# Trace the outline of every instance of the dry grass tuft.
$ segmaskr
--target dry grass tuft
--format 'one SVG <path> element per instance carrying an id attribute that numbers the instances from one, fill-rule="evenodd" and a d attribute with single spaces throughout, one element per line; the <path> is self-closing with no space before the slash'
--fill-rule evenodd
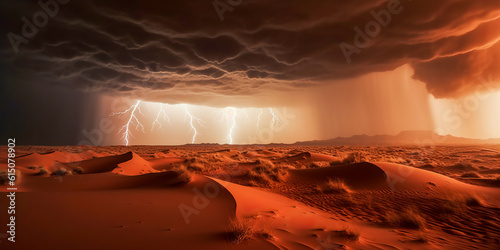
<path id="1" fill-rule="evenodd" d="M 262 229 L 256 230 L 254 233 L 254 235 L 262 239 L 269 240 L 274 240 L 275 238 L 275 237 L 271 230 L 266 228 L 264 228 Z"/>
<path id="2" fill-rule="evenodd" d="M 202 164 L 197 162 L 192 163 L 188 164 L 187 169 L 188 170 L 195 172 L 200 172 L 204 170 L 205 168 L 206 167 Z"/>
<path id="3" fill-rule="evenodd" d="M 261 158 L 258 159 L 254 162 L 259 166 L 266 168 L 274 168 L 275 166 L 273 162 L 267 159 Z"/>
<path id="4" fill-rule="evenodd" d="M 477 168 L 473 166 L 469 163 L 459 162 L 461 163 L 457 163 L 449 167 L 455 170 L 468 171 L 475 171 L 479 170 Z"/>
<path id="5" fill-rule="evenodd" d="M 243 219 L 239 220 L 235 218 L 230 221 L 229 230 L 225 233 L 229 241 L 234 244 L 238 244 L 244 241 L 253 237 L 256 237 L 267 240 L 274 240 L 275 236 L 269 228 L 263 228 L 257 229 L 253 220 L 249 219 Z"/>
<path id="6" fill-rule="evenodd" d="M 235 218 L 230 221 L 230 226 L 228 232 L 226 232 L 229 241 L 234 244 L 238 244 L 252 237 L 253 236 L 255 231 L 255 227 L 253 223 L 252 224 L 250 220 L 239 220 Z"/>
<path id="7" fill-rule="evenodd" d="M 60 168 L 56 170 L 51 173 L 52 176 L 64 176 L 70 173 L 69 172 L 66 168 Z"/>
<path id="8" fill-rule="evenodd" d="M 77 167 L 73 169 L 72 172 L 73 175 L 79 174 L 83 174 L 84 170 L 82 167 Z"/>
<path id="9" fill-rule="evenodd" d="M 318 185 L 316 188 L 317 191 L 321 193 L 327 193 L 344 194 L 348 194 L 352 192 L 348 185 L 341 179 L 335 178 L 337 179 L 329 179 L 326 183 Z"/>
<path id="10" fill-rule="evenodd" d="M 179 178 L 180 183 L 186 183 L 190 182 L 194 174 L 190 171 L 188 170 L 186 166 L 182 165 L 181 165 L 172 169 L 171 171 L 176 172 L 177 176 L 178 180 Z"/>
<path id="11" fill-rule="evenodd" d="M 401 212 L 393 212 L 389 213 L 386 217 L 387 222 L 388 222 L 393 226 L 406 228 L 421 229 L 425 228 L 425 219 L 417 212 L 413 210 L 409 209 L 408 209 Z"/>
<path id="12" fill-rule="evenodd" d="M 0 171 L 0 185 L 4 185 L 9 182 L 8 174 L 7 171 Z"/>
<path id="13" fill-rule="evenodd" d="M 49 172 L 44 168 L 43 167 L 39 167 L 39 172 L 34 174 L 35 176 L 39 176 L 48 175 Z"/>
<path id="14" fill-rule="evenodd" d="M 473 206 L 484 206 L 484 201 L 479 197 L 475 195 L 467 195 L 463 197 L 465 204 L 470 207 Z"/>
<path id="15" fill-rule="evenodd" d="M 416 235 L 415 239 L 413 239 L 414 242 L 423 243 L 429 243 L 430 241 L 428 235 L 423 233 L 420 233 Z"/>
<path id="16" fill-rule="evenodd" d="M 271 161 L 264 159 L 258 159 L 256 162 L 258 165 L 247 171 L 245 175 L 249 180 L 262 183 L 267 184 L 274 182 L 280 182 L 284 181 L 288 173 L 287 167 L 283 166 L 275 166 Z"/>
<path id="17" fill-rule="evenodd" d="M 339 231 L 338 231 L 342 237 L 343 237 L 349 240 L 350 241 L 358 241 L 360 237 L 360 233 L 359 231 L 354 229 L 350 227 L 347 228 Z"/>
<path id="18" fill-rule="evenodd" d="M 365 154 L 363 152 L 359 151 L 356 151 L 349 154 L 349 155 L 345 157 L 342 161 L 343 164 L 349 164 L 365 162 L 366 160 Z"/>
<path id="19" fill-rule="evenodd" d="M 479 173 L 474 171 L 475 172 L 467 172 L 462 174 L 461 177 L 466 178 L 482 178 L 482 177 Z"/>
<path id="20" fill-rule="evenodd" d="M 476 195 L 472 194 L 460 195 L 452 194 L 448 194 L 441 198 L 439 202 L 436 202 L 437 209 L 436 209 L 438 213 L 443 214 L 459 214 L 465 212 L 468 207 L 473 207 L 484 206 L 484 202 L 481 198 Z"/>

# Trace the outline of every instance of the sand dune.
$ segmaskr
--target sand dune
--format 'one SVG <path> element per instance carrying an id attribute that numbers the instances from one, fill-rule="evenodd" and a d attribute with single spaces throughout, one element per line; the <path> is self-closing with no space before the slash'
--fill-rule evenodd
<path id="1" fill-rule="evenodd" d="M 143 159 L 143 158 L 136 154 L 132 152 L 132 157 L 130 160 L 117 164 L 116 168 L 111 171 L 114 173 L 116 173 L 124 175 L 139 175 L 147 173 L 154 173 L 158 172 L 156 169 L 152 168 L 151 163 Z"/>
<path id="2" fill-rule="evenodd" d="M 495 175 L 497 170 L 493 167 L 499 160 L 483 150 L 457 149 L 466 154 L 482 155 L 481 164 L 493 164 L 482 168 L 463 163 L 442 167 L 436 164 L 421 168 L 411 167 L 401 163 L 400 156 L 388 156 L 402 151 L 384 147 L 385 155 L 375 156 L 359 151 L 355 155 L 338 151 L 333 148 L 244 148 L 232 149 L 211 146 L 168 149 L 161 148 L 156 151 L 142 146 L 134 148 L 95 148 L 96 152 L 70 153 L 62 150 L 43 154 L 37 152 L 18 158 L 22 177 L 18 192 L 19 205 L 17 213 L 23 216 L 18 222 L 19 242 L 14 249 L 127 249 L 139 245 L 144 249 L 155 249 L 163 245 L 173 249 L 445 249 L 467 249 L 472 247 L 492 249 L 500 245 L 500 194 L 491 175 Z M 412 157 L 420 157 L 412 147 L 406 154 Z M 6 205 L 6 196 L 1 196 L 0 205 Z M 485 176 L 489 178 L 466 178 L 461 176 Z M 6 224 L 6 218 L 0 217 L 0 224 Z M 104 156 L 112 150 L 117 150 L 114 155 Z M 41 167 L 49 172 L 40 175 Z M 394 161 L 399 163 L 379 161 L 375 159 Z"/>

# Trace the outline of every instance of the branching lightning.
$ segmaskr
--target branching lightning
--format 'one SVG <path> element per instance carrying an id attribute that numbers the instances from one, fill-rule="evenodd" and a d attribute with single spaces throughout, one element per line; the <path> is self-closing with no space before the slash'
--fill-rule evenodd
<path id="1" fill-rule="evenodd" d="M 257 118 L 257 130 L 259 130 L 261 118 L 263 114 L 263 110 L 261 107 L 259 114 Z"/>
<path id="2" fill-rule="evenodd" d="M 226 109 L 226 115 L 228 122 L 230 125 L 229 132 L 228 130 L 228 135 L 225 139 L 229 141 L 229 144 L 233 144 L 233 133 L 236 126 L 236 121 L 237 111 L 235 108 L 229 107 L 227 108 Z"/>
<path id="3" fill-rule="evenodd" d="M 139 119 L 145 117 L 140 108 L 150 107 L 156 116 L 151 125 L 151 134 L 157 129 L 161 131 L 165 127 L 165 122 L 171 123 L 171 118 L 169 114 L 175 116 L 180 111 L 181 116 L 185 112 L 184 122 L 188 123 L 191 129 L 189 132 L 193 131 L 191 143 L 195 144 L 201 128 L 205 126 L 206 122 L 191 113 L 193 108 L 204 108 L 206 107 L 191 106 L 187 104 L 171 105 L 164 103 L 144 103 L 139 100 L 122 112 L 113 112 L 110 116 L 117 116 L 126 118 L 126 123 L 120 128 L 118 132 L 125 145 L 129 145 L 133 135 L 132 131 L 135 127 L 136 132 L 140 127 L 145 134 L 143 123 Z M 223 140 L 230 144 L 235 143 L 234 136 L 237 130 L 238 122 L 249 122 L 253 123 L 249 116 L 248 110 L 244 108 L 225 107 L 227 108 L 217 110 L 222 115 L 221 120 L 226 123 L 226 138 Z M 262 132 L 259 128 L 269 121 L 270 128 L 277 131 L 284 122 L 279 116 L 279 112 L 275 112 L 272 108 L 259 108 L 256 120 L 257 133 Z M 212 113 L 215 108 L 209 108 Z M 201 111 L 208 109 L 199 109 Z M 269 116 L 265 113 L 269 112 Z M 252 115 L 257 114 L 252 112 Z M 138 113 L 142 115 L 140 117 Z"/>
<path id="4" fill-rule="evenodd" d="M 130 130 L 130 125 L 135 122 L 135 129 L 137 130 L 140 126 L 144 133 L 144 127 L 140 122 L 136 115 L 136 111 L 137 111 L 142 114 L 142 113 L 139 106 L 140 102 L 140 100 L 139 99 L 136 103 L 126 110 L 122 112 L 116 112 L 111 114 L 111 116 L 115 116 L 116 115 L 120 116 L 126 114 L 130 112 L 130 114 L 129 118 L 127 122 L 124 126 L 122 126 L 118 133 L 123 133 L 121 138 L 125 141 L 126 145 L 129 145 L 129 137 L 132 136 L 132 132 Z"/>
<path id="5" fill-rule="evenodd" d="M 170 119 L 163 108 L 164 104 L 160 104 L 160 109 L 157 114 L 156 118 L 152 125 L 151 132 L 155 128 L 155 124 L 158 124 L 158 128 L 161 129 L 162 127 L 160 120 L 160 118 L 164 118 L 162 119 L 165 120 L 169 123 L 170 123 Z"/>
<path id="6" fill-rule="evenodd" d="M 271 124 L 271 128 L 276 128 L 278 127 L 280 122 L 282 122 L 280 118 L 275 114 L 272 108 L 269 108 L 269 112 L 271 113 L 272 117 Z"/>
<path id="7" fill-rule="evenodd" d="M 186 105 L 184 105 L 184 109 L 185 111 L 187 116 L 189 116 L 190 120 L 189 122 L 191 127 L 191 128 L 194 132 L 191 143 L 194 144 L 196 139 L 196 136 L 199 135 L 199 134 L 195 126 L 194 125 L 195 120 L 199 125 L 204 126 L 203 124 L 204 122 L 200 119 L 196 117 L 193 116 L 188 110 Z"/>

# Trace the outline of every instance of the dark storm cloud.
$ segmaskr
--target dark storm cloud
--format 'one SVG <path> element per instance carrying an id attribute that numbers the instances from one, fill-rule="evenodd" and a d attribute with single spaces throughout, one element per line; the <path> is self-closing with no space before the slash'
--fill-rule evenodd
<path id="1" fill-rule="evenodd" d="M 414 77 L 426 83 L 429 92 L 438 97 L 451 97 L 471 92 L 479 82 L 478 77 L 498 80 L 500 25 L 500 0 L 389 1 L 281 1 L 247 0 L 223 13 L 224 21 L 220 20 L 212 0 L 174 1 L 78 1 L 74 0 L 64 5 L 60 4 L 58 13 L 25 44 L 19 44 L 19 52 L 15 54 L 7 35 L 9 31 L 22 36 L 23 16 L 30 18 L 42 8 L 33 1 L 2 1 L 2 22 L 6 28 L 2 49 L 3 60 L 12 76 L 42 83 L 60 83 L 79 89 L 131 95 L 146 99 L 168 101 L 170 96 L 184 95 L 187 103 L 191 96 L 249 95 L 329 82 L 373 72 L 392 70 L 404 64 L 410 64 L 415 70 Z M 381 30 L 371 37 L 366 35 L 365 26 L 376 19 L 373 14 L 390 13 L 390 22 L 386 16 L 381 16 Z M 356 26 L 365 34 L 359 35 L 355 30 Z"/>

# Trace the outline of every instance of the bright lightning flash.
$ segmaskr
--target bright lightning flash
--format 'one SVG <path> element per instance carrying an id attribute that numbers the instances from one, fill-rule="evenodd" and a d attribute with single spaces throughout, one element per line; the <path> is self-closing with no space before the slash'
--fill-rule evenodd
<path id="1" fill-rule="evenodd" d="M 160 109 L 157 114 L 156 118 L 152 125 L 151 132 L 155 128 L 155 124 L 158 124 L 158 128 L 161 129 L 162 127 L 161 123 L 160 122 L 160 118 L 164 118 L 162 119 L 165 120 L 169 123 L 170 123 L 170 119 L 163 108 L 164 104 L 161 104 L 160 102 Z"/>
<path id="2" fill-rule="evenodd" d="M 280 122 L 282 122 L 280 118 L 275 114 L 272 108 L 269 108 L 269 111 L 272 116 L 271 124 L 271 128 L 276 128 L 278 127 Z"/>
<path id="3" fill-rule="evenodd" d="M 191 127 L 191 128 L 194 132 L 191 143 L 194 144 L 196 139 L 196 136 L 199 135 L 199 134 L 195 126 L 194 125 L 195 120 L 199 125 L 204 126 L 202 123 L 204 122 L 202 120 L 198 118 L 193 116 L 188 110 L 186 105 L 184 105 L 184 109 L 185 111 L 187 116 L 189 116 L 190 120 L 189 122 Z"/>
<path id="4" fill-rule="evenodd" d="M 263 114 L 263 110 L 261 107 L 259 114 L 257 118 L 257 130 L 259 130 L 259 129 L 261 118 Z"/>
<path id="5" fill-rule="evenodd" d="M 142 113 L 139 106 L 140 102 L 140 100 L 139 99 L 136 103 L 126 110 L 122 112 L 116 112 L 111 114 L 111 116 L 115 116 L 116 115 L 120 116 L 126 114 L 130 112 L 130 115 L 127 122 L 124 126 L 122 126 L 118 133 L 123 133 L 122 138 L 125 141 L 126 145 L 129 145 L 129 137 L 132 136 L 132 132 L 130 130 L 130 125 L 134 123 L 135 121 L 135 129 L 137 130 L 140 126 L 144 133 L 144 127 L 140 122 L 136 115 L 136 111 L 137 111 L 142 114 Z"/>
<path id="6" fill-rule="evenodd" d="M 230 125 L 230 126 L 227 138 L 226 136 L 226 139 L 229 140 L 229 144 L 233 144 L 233 133 L 236 126 L 236 121 L 237 111 L 235 108 L 229 107 L 227 108 L 226 109 L 226 116 Z"/>

